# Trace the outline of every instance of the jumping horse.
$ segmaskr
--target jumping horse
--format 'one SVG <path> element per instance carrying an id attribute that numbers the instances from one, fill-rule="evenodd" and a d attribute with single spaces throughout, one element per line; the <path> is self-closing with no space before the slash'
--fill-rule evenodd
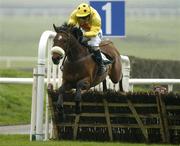
<path id="1" fill-rule="evenodd" d="M 101 51 L 108 57 L 112 59 L 112 63 L 107 65 L 106 64 L 107 71 L 101 75 L 97 75 L 98 66 L 96 62 L 94 61 L 93 56 L 86 45 L 82 43 L 82 30 L 77 27 L 65 23 L 61 27 L 57 27 L 53 24 L 54 29 L 57 33 L 53 41 L 53 46 L 51 50 L 52 58 L 54 64 L 59 64 L 59 60 L 64 57 L 63 63 L 62 78 L 62 84 L 59 90 L 59 94 L 57 102 L 57 111 L 62 114 L 64 114 L 63 105 L 63 95 L 68 91 L 72 89 L 76 89 L 75 94 L 75 113 L 78 114 L 81 112 L 80 102 L 81 100 L 81 95 L 83 90 L 87 90 L 93 87 L 102 82 L 103 82 L 103 86 L 104 90 L 107 89 L 106 84 L 106 80 L 105 80 L 108 75 L 113 83 L 117 83 L 122 81 L 122 70 L 120 54 L 116 48 L 111 41 L 102 41 L 100 45 Z"/>

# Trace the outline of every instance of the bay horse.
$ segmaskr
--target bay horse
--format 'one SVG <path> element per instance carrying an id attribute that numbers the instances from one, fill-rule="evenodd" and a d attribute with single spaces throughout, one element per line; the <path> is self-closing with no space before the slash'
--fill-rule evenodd
<path id="1" fill-rule="evenodd" d="M 102 41 L 100 45 L 101 51 L 112 59 L 113 63 L 106 65 L 108 71 L 99 76 L 97 74 L 98 66 L 96 62 L 94 61 L 92 53 L 90 53 L 89 49 L 84 44 L 80 43 L 82 39 L 82 30 L 77 27 L 65 23 L 61 27 L 57 27 L 53 24 L 54 29 L 57 33 L 53 41 L 53 46 L 51 50 L 52 58 L 54 64 L 59 64 L 59 60 L 64 56 L 65 56 L 63 63 L 63 67 L 62 84 L 59 90 L 59 95 L 57 103 L 57 109 L 61 114 L 64 112 L 63 107 L 63 94 L 72 89 L 76 89 L 75 94 L 75 113 L 78 114 L 81 112 L 80 105 L 82 90 L 87 90 L 93 87 L 102 82 L 103 82 L 103 88 L 107 88 L 105 85 L 105 80 L 108 75 L 113 83 L 119 83 L 122 78 L 122 70 L 120 54 L 116 48 L 111 41 Z"/>

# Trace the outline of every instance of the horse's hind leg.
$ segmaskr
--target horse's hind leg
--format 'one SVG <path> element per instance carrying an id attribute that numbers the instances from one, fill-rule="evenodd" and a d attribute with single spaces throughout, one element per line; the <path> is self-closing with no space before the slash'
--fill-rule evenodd
<path id="1" fill-rule="evenodd" d="M 119 91 L 124 92 L 123 89 L 123 76 L 119 82 Z"/>
<path id="2" fill-rule="evenodd" d="M 122 76 L 122 67 L 119 56 L 118 59 L 117 57 L 114 63 L 113 63 L 111 71 L 109 75 L 110 78 L 112 82 L 116 84 L 117 83 L 121 80 Z"/>
<path id="3" fill-rule="evenodd" d="M 103 91 L 107 91 L 107 87 L 106 80 L 105 78 L 103 81 Z"/>

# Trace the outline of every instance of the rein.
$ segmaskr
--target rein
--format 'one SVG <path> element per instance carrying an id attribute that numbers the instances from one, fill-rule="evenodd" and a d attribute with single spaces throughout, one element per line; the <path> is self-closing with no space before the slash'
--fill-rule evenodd
<path id="1" fill-rule="evenodd" d="M 61 71 L 63 71 L 63 67 L 65 60 L 67 56 L 66 54 L 65 56 L 62 63 L 60 67 Z"/>
<path id="2" fill-rule="evenodd" d="M 67 40 L 68 42 L 66 46 L 67 53 L 69 52 L 70 44 L 69 46 L 70 42 L 70 39 L 71 35 L 69 35 L 66 31 L 60 30 L 58 31 L 62 33 L 63 33 L 67 36 Z M 70 63 L 77 63 L 82 61 L 89 57 L 90 57 L 94 54 L 92 53 L 88 54 L 88 55 L 81 58 L 75 61 L 72 61 L 72 62 L 68 60 L 66 60 Z M 64 58 L 61 66 L 60 69 L 63 70 L 63 66 L 65 61 L 67 57 L 67 54 L 66 54 Z"/>
<path id="3" fill-rule="evenodd" d="M 70 52 L 70 46 L 71 34 L 70 34 L 67 32 L 63 30 L 58 30 L 59 33 L 62 33 L 66 35 L 67 37 L 67 42 L 65 47 L 67 51 L 67 52 L 62 62 L 62 65 L 60 67 L 61 70 L 63 70 L 63 66 L 67 57 L 69 52 Z M 82 61 L 89 57 L 93 56 L 93 53 L 91 53 L 87 55 L 82 57 L 83 58 L 77 59 L 79 60 L 71 61 L 67 60 L 69 64 L 70 63 L 77 63 Z M 109 43 L 102 45 L 105 46 L 103 45 L 107 45 L 113 42 L 109 42 Z"/>
<path id="4" fill-rule="evenodd" d="M 66 47 L 67 53 L 69 52 L 70 44 L 69 46 L 70 42 L 70 39 L 71 35 L 67 33 L 67 32 L 63 30 L 59 30 L 59 32 L 64 33 L 67 37 L 67 42 L 68 40 Z M 72 62 L 68 60 L 67 60 L 70 64 L 70 62 L 73 63 L 77 63 L 82 61 L 89 57 L 90 57 L 94 54 L 92 53 L 89 54 L 75 61 L 72 61 Z M 66 54 L 63 60 L 62 64 L 60 68 L 63 69 L 63 66 L 65 61 L 67 57 L 67 55 L 68 54 Z"/>

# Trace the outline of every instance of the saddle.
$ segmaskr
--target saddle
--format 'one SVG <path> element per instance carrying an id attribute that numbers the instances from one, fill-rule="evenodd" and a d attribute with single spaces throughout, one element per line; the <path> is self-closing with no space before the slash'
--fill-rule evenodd
<path id="1" fill-rule="evenodd" d="M 103 60 L 104 65 L 111 64 L 113 63 L 113 58 L 109 56 L 108 54 L 105 53 L 105 52 L 101 51 L 102 60 Z M 83 42 L 80 42 L 82 46 L 86 47 L 86 48 L 88 48 L 90 54 L 91 53 L 94 54 L 94 51 L 91 46 L 88 45 L 88 43 L 87 43 L 88 41 L 83 41 Z M 94 55 L 92 57 L 96 61 L 96 56 Z M 102 50 L 102 47 L 104 46 L 104 43 L 103 43 L 103 46 L 100 46 L 100 49 Z M 102 41 L 102 42 L 106 42 L 106 41 Z M 108 44 L 105 44 L 108 45 Z"/>

